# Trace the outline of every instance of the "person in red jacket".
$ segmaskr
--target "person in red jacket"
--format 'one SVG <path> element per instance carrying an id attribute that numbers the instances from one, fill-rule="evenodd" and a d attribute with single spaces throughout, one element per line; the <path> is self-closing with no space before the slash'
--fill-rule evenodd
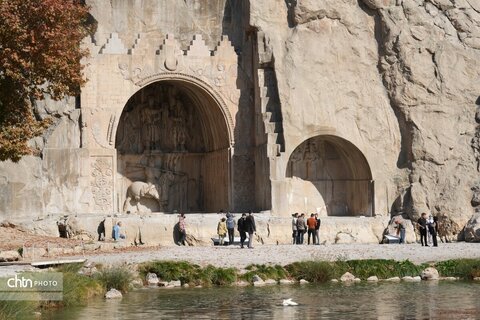
<path id="1" fill-rule="evenodd" d="M 312 213 L 310 217 L 310 218 L 307 219 L 308 235 L 308 244 L 310 244 L 310 240 L 312 237 L 312 243 L 315 244 L 316 242 L 315 235 L 315 231 L 317 223 L 313 213 Z"/>

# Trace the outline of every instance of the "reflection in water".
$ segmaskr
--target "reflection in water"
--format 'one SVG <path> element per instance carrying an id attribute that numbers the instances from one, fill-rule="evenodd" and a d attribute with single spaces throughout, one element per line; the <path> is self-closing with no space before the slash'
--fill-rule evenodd
<path id="1" fill-rule="evenodd" d="M 122 300 L 107 301 L 103 300 L 94 301 L 86 307 L 51 311 L 44 314 L 45 319 L 141 319 L 149 320 L 154 319 L 321 319 L 476 319 L 480 314 L 479 283 L 453 282 L 395 283 L 364 283 L 349 285 L 336 284 L 296 286 L 284 286 L 232 288 L 143 289 L 128 293 Z M 290 298 L 299 303 L 299 306 L 282 306 L 282 299 Z"/>

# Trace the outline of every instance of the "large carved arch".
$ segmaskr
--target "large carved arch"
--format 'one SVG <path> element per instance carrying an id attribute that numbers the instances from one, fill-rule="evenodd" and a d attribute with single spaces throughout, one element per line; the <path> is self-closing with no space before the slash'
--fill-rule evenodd
<path id="1" fill-rule="evenodd" d="M 296 147 L 290 155 L 286 170 L 286 178 L 290 179 L 293 195 L 291 201 L 299 210 L 316 211 L 323 211 L 329 216 L 372 215 L 374 211 L 373 204 L 373 182 L 370 167 L 363 153 L 351 142 L 338 136 L 332 135 L 318 135 L 305 140 Z M 301 200 L 297 198 L 301 195 Z"/>
<path id="2" fill-rule="evenodd" d="M 124 211 L 137 212 L 170 212 L 176 210 L 186 212 L 214 212 L 220 208 L 229 208 L 231 194 L 231 149 L 233 142 L 233 121 L 227 106 L 221 97 L 208 84 L 188 74 L 174 73 L 159 73 L 141 80 L 136 84 L 141 88 L 132 95 L 126 104 L 119 119 L 115 139 L 118 173 L 117 186 Z M 159 195 L 157 200 L 154 190 L 139 201 L 134 201 L 129 195 L 128 188 L 135 180 L 155 186 Z"/>
<path id="3" fill-rule="evenodd" d="M 162 72 L 151 75 L 140 80 L 134 83 L 141 88 L 137 92 L 152 83 L 163 81 L 168 81 L 182 83 L 191 87 L 201 89 L 204 94 L 209 96 L 213 100 L 215 105 L 220 109 L 227 125 L 229 140 L 230 144 L 234 145 L 234 123 L 233 118 L 229 109 L 223 98 L 221 96 L 213 87 L 201 79 L 190 74 L 177 72 L 176 73 L 170 72 Z"/>

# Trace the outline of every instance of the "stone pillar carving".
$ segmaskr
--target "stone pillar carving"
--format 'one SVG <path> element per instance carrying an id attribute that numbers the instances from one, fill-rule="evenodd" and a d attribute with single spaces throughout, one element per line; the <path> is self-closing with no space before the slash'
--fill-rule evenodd
<path id="1" fill-rule="evenodd" d="M 92 194 L 94 202 L 94 211 L 113 212 L 113 158 L 106 156 L 102 156 L 100 157 L 91 157 L 91 186 Z"/>

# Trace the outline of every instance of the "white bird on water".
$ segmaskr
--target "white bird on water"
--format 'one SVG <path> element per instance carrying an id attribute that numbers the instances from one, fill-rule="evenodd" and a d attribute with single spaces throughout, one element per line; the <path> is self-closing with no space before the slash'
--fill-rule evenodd
<path id="1" fill-rule="evenodd" d="M 293 299 L 290 298 L 288 299 L 284 299 L 283 301 L 283 305 L 286 306 L 296 306 L 299 304 L 291 300 Z"/>

